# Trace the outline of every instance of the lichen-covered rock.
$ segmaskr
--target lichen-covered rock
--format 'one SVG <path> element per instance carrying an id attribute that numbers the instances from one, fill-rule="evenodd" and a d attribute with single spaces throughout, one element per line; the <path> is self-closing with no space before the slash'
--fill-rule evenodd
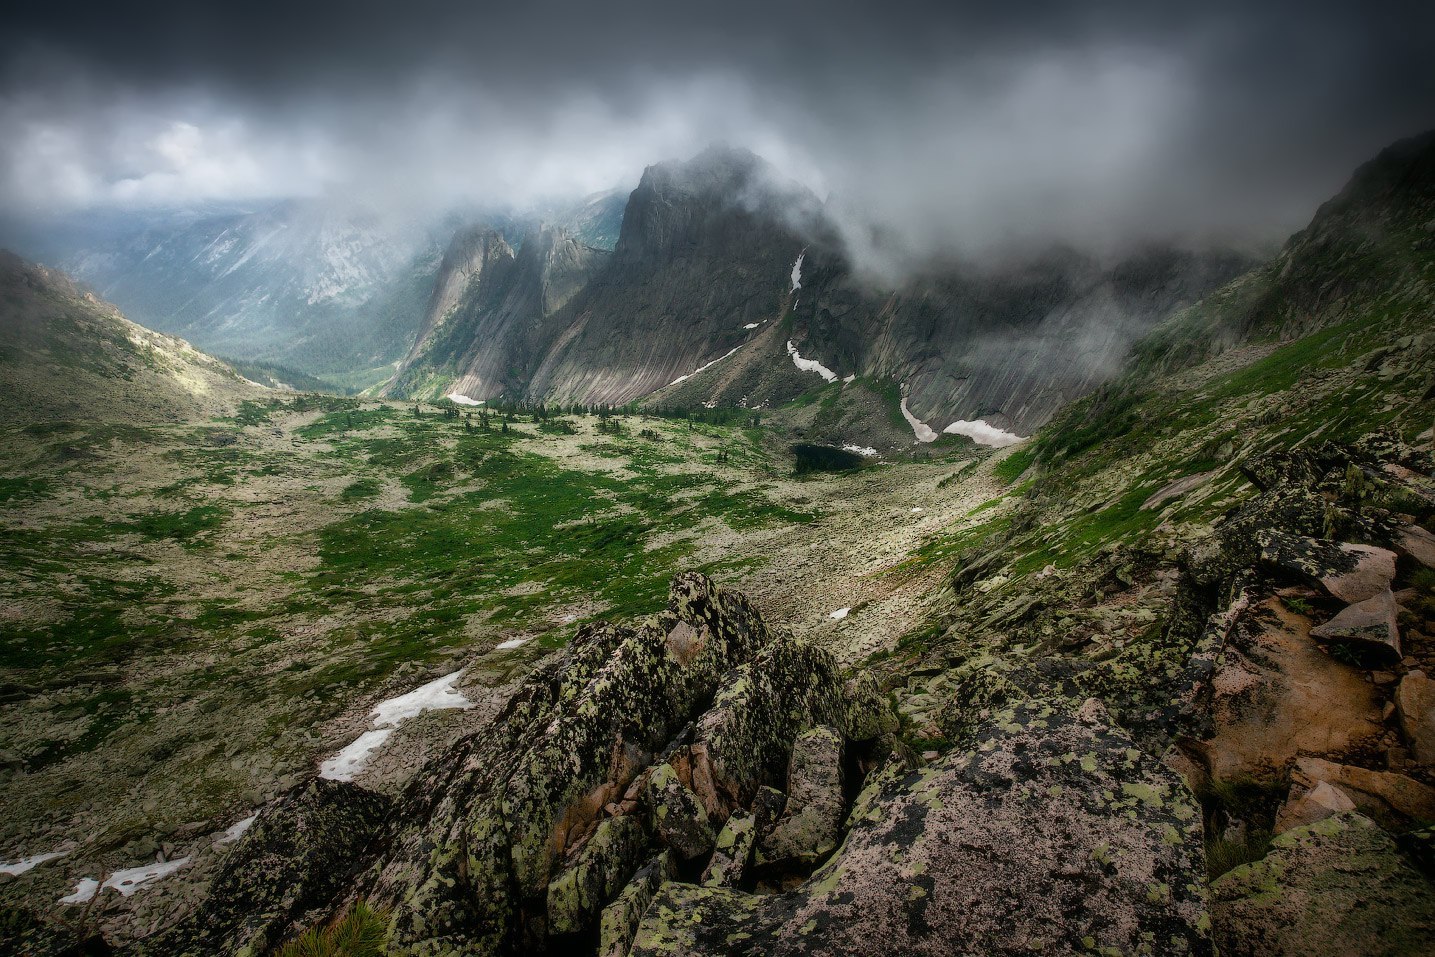
<path id="1" fill-rule="evenodd" d="M 875 676 L 870 672 L 864 672 L 847 680 L 842 688 L 846 709 L 844 728 L 847 737 L 853 742 L 866 742 L 875 740 L 885 734 L 892 734 L 898 730 L 899 722 L 888 695 L 884 694 Z"/>
<path id="2" fill-rule="evenodd" d="M 66 927 L 44 922 L 29 910 L 0 906 L 0 957 L 106 957 L 114 952 L 98 934 L 94 934 L 83 927 Z"/>
<path id="3" fill-rule="evenodd" d="M 1424 764 L 1435 765 L 1435 684 L 1420 669 L 1405 674 L 1396 691 L 1395 701 L 1402 731 L 1416 760 Z"/>
<path id="4" fill-rule="evenodd" d="M 1180 779 L 1103 719 L 1100 707 L 1087 708 L 1082 719 L 1063 707 L 1029 703 L 1001 712 L 975 734 L 975 747 L 883 783 L 834 856 L 797 889 L 769 896 L 673 883 L 663 885 L 641 924 L 631 952 L 636 957 L 683 954 L 762 955 L 830 954 L 870 955 L 1036 953 L 1209 954 L 1201 814 Z"/>
<path id="5" fill-rule="evenodd" d="M 314 779 L 269 805 L 226 857 L 206 899 L 192 915 L 171 930 L 140 942 L 133 952 L 158 957 L 218 954 L 263 955 L 308 920 L 302 920 L 311 909 L 325 907 L 337 893 L 351 888 L 371 846 L 382 834 L 381 825 L 390 803 L 383 797 L 349 782 Z"/>
<path id="6" fill-rule="evenodd" d="M 543 946 L 541 911 L 546 905 L 548 884 L 567 852 L 586 837 L 662 750 L 714 694 L 722 677 L 758 654 L 773 639 L 759 613 L 744 597 L 717 587 L 704 576 L 688 572 L 673 580 L 668 610 L 631 628 L 602 624 L 582 628 L 564 652 L 531 674 L 493 726 L 459 742 L 407 788 L 385 862 L 359 892 L 394 911 L 389 943 L 393 954 L 506 953 Z"/>
<path id="7" fill-rule="evenodd" d="M 603 820 L 577 853 L 574 860 L 548 885 L 547 904 L 548 930 L 554 934 L 577 933 L 587 927 L 600 912 L 603 906 L 619 892 L 638 868 L 646 851 L 646 831 L 637 815 L 623 815 Z"/>
<path id="8" fill-rule="evenodd" d="M 662 883 L 676 876 L 677 869 L 670 852 L 664 851 L 647 862 L 634 876 L 612 903 L 605 907 L 601 915 L 598 957 L 626 957 L 642 917 Z"/>
<path id="9" fill-rule="evenodd" d="M 847 711 L 837 661 L 827 650 L 783 636 L 774 641 L 751 661 L 726 676 L 710 708 L 697 723 L 694 740 L 704 747 L 714 785 L 730 809 L 747 806 L 760 785 L 780 780 L 786 769 L 792 742 L 799 733 L 818 724 L 845 727 Z"/>
<path id="10" fill-rule="evenodd" d="M 735 886 L 741 883 L 747 871 L 757 837 L 757 821 L 751 811 L 737 810 L 729 817 L 717 837 L 713 855 L 703 873 L 701 883 L 705 886 Z"/>
<path id="11" fill-rule="evenodd" d="M 1392 593 L 1387 585 L 1383 592 L 1348 606 L 1326 623 L 1311 629 L 1310 636 L 1324 642 L 1345 644 L 1353 647 L 1360 654 L 1375 660 L 1395 662 L 1402 658 L 1397 616 L 1397 607 Z"/>
<path id="12" fill-rule="evenodd" d="M 1317 584 L 1338 600 L 1353 604 L 1364 601 L 1388 589 L 1396 571 L 1396 555 L 1389 550 L 1372 546 L 1334 543 L 1274 529 L 1265 529 L 1256 535 L 1262 563 L 1293 577 Z"/>
<path id="13" fill-rule="evenodd" d="M 1212 885 L 1215 935 L 1223 957 L 1345 957 L 1356 954 L 1366 957 L 1411 957 L 1430 954 L 1435 935 L 1435 886 L 1408 865 L 1389 836 L 1373 822 L 1351 811 L 1278 835 L 1264 860 L 1234 868 Z"/>
<path id="14" fill-rule="evenodd" d="M 793 744 L 788 775 L 788 798 L 786 816 L 758 843 L 757 863 L 768 866 L 809 868 L 830 853 L 837 845 L 844 816 L 843 793 L 843 739 L 839 733 L 829 727 L 817 727 L 801 734 Z"/>
<path id="15" fill-rule="evenodd" d="M 693 791 L 685 786 L 670 764 L 661 764 L 648 779 L 646 793 L 654 828 L 665 845 L 683 860 L 691 860 L 712 852 L 715 841 L 715 834 L 707 812 Z"/>

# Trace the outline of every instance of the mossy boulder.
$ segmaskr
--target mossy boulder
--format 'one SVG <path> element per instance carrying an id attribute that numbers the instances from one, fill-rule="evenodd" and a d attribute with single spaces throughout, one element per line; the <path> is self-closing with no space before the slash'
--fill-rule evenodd
<path id="1" fill-rule="evenodd" d="M 757 863 L 766 867 L 809 868 L 827 856 L 837 846 L 844 815 L 843 790 L 843 767 L 844 745 L 842 736 L 832 728 L 818 727 L 801 734 L 793 744 L 788 775 L 788 798 L 786 814 L 758 844 Z"/>
<path id="2" fill-rule="evenodd" d="M 639 817 L 632 814 L 606 818 L 577 852 L 571 861 L 548 886 L 547 899 L 548 933 L 553 934 L 578 933 L 591 924 L 606 903 L 622 889 L 641 864 L 647 845 L 647 832 Z"/>

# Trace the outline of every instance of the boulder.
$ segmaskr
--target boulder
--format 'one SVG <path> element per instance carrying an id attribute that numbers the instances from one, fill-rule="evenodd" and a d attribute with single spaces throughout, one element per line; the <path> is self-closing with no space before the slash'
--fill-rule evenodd
<path id="1" fill-rule="evenodd" d="M 895 733 L 899 727 L 899 720 L 888 695 L 883 693 L 875 675 L 868 671 L 847 680 L 843 686 L 843 696 L 845 704 L 845 723 L 843 729 L 850 740 L 856 742 L 866 742 L 875 740 L 885 734 Z"/>
<path id="2" fill-rule="evenodd" d="M 745 597 L 718 587 L 703 575 L 685 572 L 672 582 L 667 610 L 632 627 L 600 623 L 581 627 L 563 651 L 535 667 L 491 726 L 460 740 L 426 767 L 405 790 L 383 860 L 351 891 L 391 910 L 390 949 L 415 954 L 510 952 L 541 948 L 548 887 L 571 853 L 610 814 L 609 806 L 627 804 L 628 792 L 656 755 L 702 712 L 725 676 L 754 657 L 774 639 L 756 608 Z"/>
<path id="3" fill-rule="evenodd" d="M 843 792 L 843 738 L 837 731 L 827 727 L 819 727 L 803 733 L 793 744 L 788 775 L 788 798 L 785 816 L 758 845 L 757 860 L 760 865 L 809 868 L 835 849 L 840 836 L 844 813 Z"/>
<path id="4" fill-rule="evenodd" d="M 1401 681 L 1395 693 L 1395 703 L 1403 734 L 1416 761 L 1428 765 L 1435 765 L 1435 684 L 1420 669 L 1408 673 Z"/>
<path id="5" fill-rule="evenodd" d="M 1354 604 L 1375 596 L 1388 589 L 1395 576 L 1396 554 L 1386 549 L 1364 545 L 1340 544 L 1272 529 L 1262 529 L 1255 537 L 1262 563 L 1291 577 L 1317 584 L 1334 597 L 1349 604 Z"/>
<path id="6" fill-rule="evenodd" d="M 1401 657 L 1400 635 L 1397 621 L 1398 609 L 1392 592 L 1387 586 L 1382 592 L 1347 607 L 1326 623 L 1311 629 L 1310 636 L 1324 642 L 1341 643 L 1351 647 L 1363 656 L 1387 663 L 1399 661 Z"/>
<path id="7" fill-rule="evenodd" d="M 836 853 L 802 885 L 780 894 L 754 895 L 731 889 L 664 883 L 644 917 L 632 946 L 633 957 L 660 955 L 797 954 L 895 955 L 1148 953 L 1209 955 L 1201 812 L 1176 774 L 1138 748 L 1095 707 L 1081 719 L 1067 705 L 1029 702 L 1000 712 L 976 732 L 971 750 L 951 753 L 926 768 L 872 782 L 876 792 Z"/>
<path id="8" fill-rule="evenodd" d="M 648 780 L 646 794 L 652 817 L 653 826 L 665 845 L 682 860 L 690 860 L 710 853 L 714 849 L 715 837 L 707 812 L 695 793 L 684 785 L 670 764 L 659 765 Z"/>
<path id="9" fill-rule="evenodd" d="M 1397 532 L 1395 544 L 1399 552 L 1427 568 L 1435 568 L 1435 535 L 1421 526 L 1409 526 Z"/>
<path id="10" fill-rule="evenodd" d="M 645 828 L 636 814 L 606 818 L 577 852 L 572 861 L 548 886 L 547 901 L 548 928 L 550 933 L 559 934 L 577 933 L 590 925 L 606 903 L 620 891 L 638 868 L 647 849 Z"/>
<path id="11" fill-rule="evenodd" d="M 1325 781 L 1318 781 L 1313 788 L 1308 789 L 1295 785 L 1276 815 L 1274 830 L 1279 833 L 1308 825 L 1340 813 L 1355 810 L 1356 804 L 1345 792 Z"/>
<path id="12" fill-rule="evenodd" d="M 1355 812 L 1342 813 L 1277 836 L 1264 860 L 1239 866 L 1217 879 L 1212 886 L 1215 935 L 1222 957 L 1349 957 L 1398 957 L 1430 954 L 1435 935 L 1435 886 L 1408 865 L 1390 837 L 1376 824 Z"/>
<path id="13" fill-rule="evenodd" d="M 718 835 L 712 857 L 702 875 L 701 883 L 705 886 L 735 886 L 741 883 L 746 874 L 757 837 L 757 820 L 751 812 L 740 810 L 730 816 Z"/>
<path id="14" fill-rule="evenodd" d="M 727 810 L 747 806 L 760 785 L 780 780 L 788 765 L 792 743 L 796 735 L 818 724 L 845 727 L 848 712 L 837 662 L 830 651 L 781 635 L 751 661 L 727 674 L 708 711 L 700 718 L 694 732 L 695 752 L 700 745 L 709 763 L 708 773 Z"/>

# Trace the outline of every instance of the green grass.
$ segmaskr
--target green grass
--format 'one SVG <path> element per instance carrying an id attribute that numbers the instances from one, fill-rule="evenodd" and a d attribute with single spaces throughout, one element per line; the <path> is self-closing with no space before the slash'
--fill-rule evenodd
<path id="1" fill-rule="evenodd" d="M 1028 445 L 1010 454 L 993 468 L 993 474 L 1006 484 L 1011 484 L 1018 480 L 1029 469 L 1036 457 L 1036 449 L 1032 444 Z"/>

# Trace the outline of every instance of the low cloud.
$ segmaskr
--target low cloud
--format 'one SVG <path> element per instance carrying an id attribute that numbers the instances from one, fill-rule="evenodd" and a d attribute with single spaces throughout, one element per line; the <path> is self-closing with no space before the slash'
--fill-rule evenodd
<path id="1" fill-rule="evenodd" d="M 143 16 L 100 7 L 78 27 L 30 10 L 1 33 L 0 212 L 38 217 L 91 206 L 145 207 L 330 194 L 399 209 L 442 209 L 468 204 L 520 206 L 634 184 L 646 164 L 693 155 L 714 140 L 746 146 L 830 202 L 852 250 L 876 273 L 891 274 L 935 258 L 1064 243 L 1095 250 L 1155 239 L 1270 241 L 1300 226 L 1357 164 L 1387 142 L 1429 124 L 1435 86 L 1419 37 L 1433 14 L 1413 5 L 1400 20 L 1342 4 L 1207 4 L 1198 11 L 1158 11 L 1133 1 L 1089 5 L 1039 4 L 1022 17 L 918 3 L 769 7 L 739 3 L 718 14 L 625 4 L 610 12 L 550 2 L 526 11 L 479 14 L 418 9 L 327 15 L 248 9 L 244 17 L 186 8 Z"/>

